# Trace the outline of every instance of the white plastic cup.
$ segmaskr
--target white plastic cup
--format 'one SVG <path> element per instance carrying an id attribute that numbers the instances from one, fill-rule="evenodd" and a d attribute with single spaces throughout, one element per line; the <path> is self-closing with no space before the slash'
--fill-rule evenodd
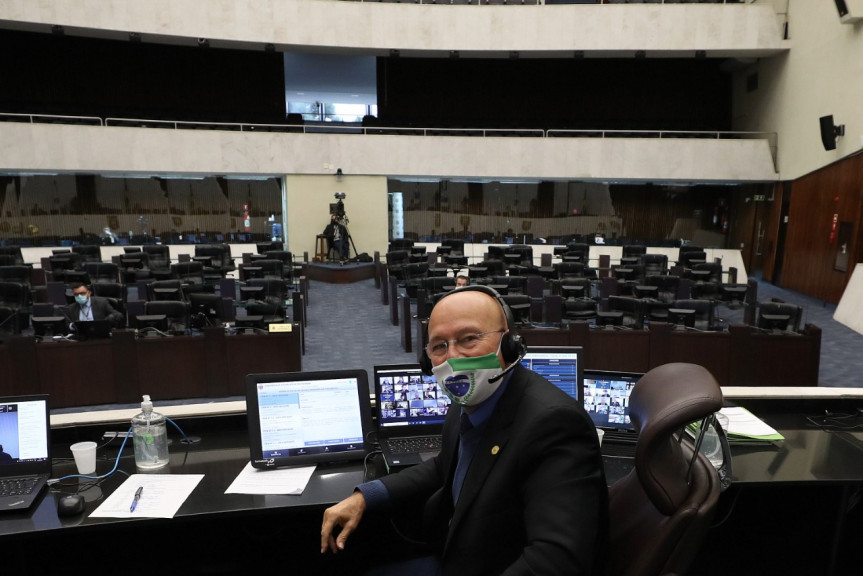
<path id="1" fill-rule="evenodd" d="M 93 474 L 96 470 L 96 450 L 97 446 L 96 442 L 89 441 L 75 443 L 70 447 L 77 467 L 78 473 L 84 475 Z"/>
<path id="2" fill-rule="evenodd" d="M 601 446 L 604 434 L 604 430 L 600 428 L 596 428 L 597 435 L 598 437 L 600 447 Z"/>

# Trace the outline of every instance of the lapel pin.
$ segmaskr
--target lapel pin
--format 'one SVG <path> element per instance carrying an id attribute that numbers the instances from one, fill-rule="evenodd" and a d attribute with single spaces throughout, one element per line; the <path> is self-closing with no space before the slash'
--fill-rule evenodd
<path id="1" fill-rule="evenodd" d="M 491 448 L 491 453 L 492 455 L 496 455 L 500 450 L 499 446 L 496 445 Z"/>

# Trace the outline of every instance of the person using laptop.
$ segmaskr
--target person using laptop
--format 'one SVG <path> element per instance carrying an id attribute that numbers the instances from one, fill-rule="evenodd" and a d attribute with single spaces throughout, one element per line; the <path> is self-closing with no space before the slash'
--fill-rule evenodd
<path id="1" fill-rule="evenodd" d="M 504 573 L 601 574 L 607 539 L 607 490 L 597 435 L 593 423 L 578 402 L 520 363 L 526 347 L 515 332 L 512 314 L 495 291 L 485 286 L 468 286 L 443 295 L 431 312 L 428 328 L 429 342 L 423 362 L 423 370 L 430 369 L 453 403 L 444 426 L 441 453 L 420 464 L 357 487 L 351 496 L 324 511 L 321 533 L 321 553 L 344 551 L 348 537 L 356 530 L 364 514 L 415 509 L 420 505 L 423 534 L 432 554 L 395 565 L 378 567 L 376 573 L 451 574 L 462 576 Z"/>
<path id="2" fill-rule="evenodd" d="M 70 329 L 74 331 L 74 323 L 81 321 L 108 320 L 115 327 L 123 325 L 124 319 L 123 315 L 111 306 L 109 301 L 100 297 L 92 296 L 88 287 L 82 283 L 75 283 L 72 287 L 74 302 L 61 309 L 63 314 L 70 324 Z"/>

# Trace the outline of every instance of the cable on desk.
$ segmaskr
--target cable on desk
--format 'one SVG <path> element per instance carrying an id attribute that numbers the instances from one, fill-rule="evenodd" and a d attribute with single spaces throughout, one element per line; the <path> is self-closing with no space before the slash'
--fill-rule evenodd
<path id="1" fill-rule="evenodd" d="M 96 476 L 77 474 L 68 475 L 57 479 L 48 480 L 48 486 L 53 486 L 62 481 L 73 478 L 83 478 L 95 481 L 94 485 L 98 484 L 102 480 L 109 477 L 118 469 L 119 461 L 125 446 L 132 432 L 132 428 L 130 427 L 119 449 L 113 468 L 107 473 L 100 476 Z"/>
<path id="2" fill-rule="evenodd" d="M 185 444 L 191 444 L 196 443 L 201 441 L 201 438 L 193 436 L 191 437 L 187 436 L 183 430 L 179 426 L 179 425 L 170 418 L 166 416 L 166 420 L 169 422 L 179 431 L 183 438 L 182 438 L 181 442 Z"/>
<path id="3" fill-rule="evenodd" d="M 823 416 L 807 416 L 805 420 L 814 426 L 826 431 L 833 430 L 848 430 L 863 429 L 863 420 L 859 420 L 860 414 L 838 413 L 833 413 L 826 411 Z M 844 421 L 855 419 L 858 423 L 848 424 Z"/>

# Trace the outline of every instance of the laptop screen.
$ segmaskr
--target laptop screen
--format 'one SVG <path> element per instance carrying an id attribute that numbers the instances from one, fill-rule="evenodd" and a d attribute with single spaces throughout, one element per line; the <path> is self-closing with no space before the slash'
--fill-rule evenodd
<path id="1" fill-rule="evenodd" d="M 371 428 L 367 375 L 365 370 L 345 370 L 340 371 L 269 374 L 252 374 L 246 376 L 247 408 L 252 466 L 259 468 L 269 468 L 291 465 L 304 465 L 362 459 L 366 454 L 365 443 Z"/>
<path id="2" fill-rule="evenodd" d="M 50 442 L 50 424 L 47 394 L 16 397 L 0 397 L 0 476 L 36 473 L 50 473 L 51 467 Z"/>
<path id="3" fill-rule="evenodd" d="M 438 385 L 434 377 L 422 374 L 419 364 L 401 364 L 397 365 L 379 365 L 374 367 L 374 381 L 378 410 L 378 430 L 383 436 L 404 435 L 419 435 L 427 433 L 440 433 L 450 405 L 450 400 Z"/>
<path id="4" fill-rule="evenodd" d="M 630 420 L 629 407 L 629 397 L 635 384 L 643 374 L 633 373 L 597 371 L 584 371 L 584 407 L 597 427 L 621 430 L 634 430 Z"/>
<path id="5" fill-rule="evenodd" d="M 530 346 L 521 363 L 527 368 L 541 375 L 576 400 L 580 402 L 582 383 L 582 368 L 580 360 L 581 348 L 576 346 L 558 347 L 552 347 Z"/>

